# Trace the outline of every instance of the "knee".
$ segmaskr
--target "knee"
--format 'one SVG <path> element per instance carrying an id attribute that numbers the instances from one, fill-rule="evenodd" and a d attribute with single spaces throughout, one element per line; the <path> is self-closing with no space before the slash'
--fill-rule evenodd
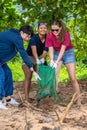
<path id="1" fill-rule="evenodd" d="M 71 80 L 71 84 L 72 82 L 73 84 L 77 82 L 76 78 L 74 77 L 69 79 Z"/>
<path id="2" fill-rule="evenodd" d="M 25 76 L 25 80 L 28 80 L 26 81 L 31 80 L 32 76 L 28 74 Z"/>
<path id="3" fill-rule="evenodd" d="M 32 73 L 26 65 L 22 65 L 22 68 L 25 76 L 25 80 L 31 80 L 32 76 Z"/>
<path id="4" fill-rule="evenodd" d="M 25 74 L 25 80 L 30 81 L 32 77 L 32 72 L 27 73 L 29 72 L 23 74 Z"/>

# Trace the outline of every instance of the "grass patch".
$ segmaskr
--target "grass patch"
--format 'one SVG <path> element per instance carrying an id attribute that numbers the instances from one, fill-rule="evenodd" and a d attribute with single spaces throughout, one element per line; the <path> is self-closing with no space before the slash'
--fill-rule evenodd
<path id="1" fill-rule="evenodd" d="M 13 77 L 13 81 L 17 82 L 25 80 L 24 79 L 24 74 L 22 68 L 22 60 L 18 61 L 18 60 L 14 62 L 10 61 L 8 64 L 10 68 L 12 71 Z M 78 80 L 79 80 L 83 79 L 81 80 L 87 80 L 87 66 L 85 64 L 78 62 L 77 61 L 76 70 L 76 76 Z M 65 66 L 63 65 L 60 72 L 59 78 L 59 82 L 68 82 L 69 80 L 67 71 Z M 34 77 L 33 76 L 32 80 L 35 81 Z"/>

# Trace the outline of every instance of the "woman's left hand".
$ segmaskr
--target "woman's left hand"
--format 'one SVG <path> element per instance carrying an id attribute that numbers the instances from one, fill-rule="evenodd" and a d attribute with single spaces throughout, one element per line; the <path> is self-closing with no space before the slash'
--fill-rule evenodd
<path id="1" fill-rule="evenodd" d="M 52 67 L 53 68 L 55 68 L 56 70 L 58 63 L 56 62 L 55 61 Z"/>

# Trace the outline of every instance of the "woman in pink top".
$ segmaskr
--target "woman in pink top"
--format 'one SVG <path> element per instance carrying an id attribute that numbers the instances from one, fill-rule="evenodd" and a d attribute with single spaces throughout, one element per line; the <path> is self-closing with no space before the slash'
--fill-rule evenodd
<path id="1" fill-rule="evenodd" d="M 75 61 L 76 63 L 75 58 L 73 44 L 71 43 L 69 31 L 68 33 L 67 31 L 62 22 L 63 21 L 57 20 L 59 21 L 53 21 L 52 25 L 51 26 L 51 32 L 49 32 L 46 38 L 46 47 L 50 48 L 49 49 L 50 63 L 50 65 L 51 67 L 56 69 L 56 77 L 58 78 L 60 70 L 62 63 L 66 66 L 71 82 L 74 88 L 74 90 L 77 94 L 77 96 L 79 96 L 80 92 L 79 84 L 78 83 L 76 79 L 75 70 Z M 77 103 L 79 105 L 81 105 L 80 97 L 79 99 L 78 97 Z"/>

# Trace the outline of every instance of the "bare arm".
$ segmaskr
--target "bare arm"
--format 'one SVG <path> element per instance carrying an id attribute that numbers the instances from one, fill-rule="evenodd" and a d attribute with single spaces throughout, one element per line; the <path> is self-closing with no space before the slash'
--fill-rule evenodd
<path id="1" fill-rule="evenodd" d="M 54 51 L 53 47 L 49 47 L 49 54 L 50 60 L 53 60 L 54 53 L 53 55 Z"/>
<path id="2" fill-rule="evenodd" d="M 38 59 L 38 56 L 36 46 L 31 46 L 32 52 L 33 55 L 35 59 Z"/>
<path id="3" fill-rule="evenodd" d="M 44 50 L 42 56 L 42 58 L 46 59 L 45 58 L 47 54 L 47 51 Z"/>

